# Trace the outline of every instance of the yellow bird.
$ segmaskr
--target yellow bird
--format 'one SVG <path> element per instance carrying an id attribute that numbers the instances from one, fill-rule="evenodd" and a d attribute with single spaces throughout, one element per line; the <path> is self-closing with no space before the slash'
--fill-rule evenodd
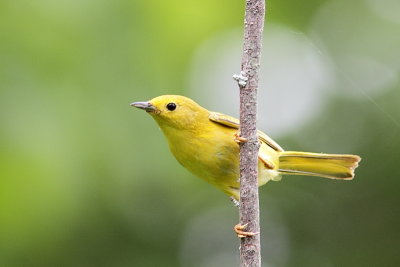
<path id="1" fill-rule="evenodd" d="M 236 136 L 239 128 L 239 121 L 233 117 L 210 111 L 202 107 L 187 97 L 175 95 L 163 95 L 146 102 L 135 102 L 130 105 L 144 110 L 154 118 L 166 137 L 171 151 L 180 164 L 194 174 L 220 189 L 235 199 L 239 199 L 239 147 L 240 137 Z M 259 139 L 261 144 L 258 155 L 258 182 L 260 187 L 270 181 L 279 181 L 282 174 L 317 176 L 326 178 L 342 180 L 351 180 L 354 176 L 354 170 L 362 158 L 356 155 L 311 153 L 307 152 L 285 151 L 272 139 L 262 132 L 258 131 Z"/>

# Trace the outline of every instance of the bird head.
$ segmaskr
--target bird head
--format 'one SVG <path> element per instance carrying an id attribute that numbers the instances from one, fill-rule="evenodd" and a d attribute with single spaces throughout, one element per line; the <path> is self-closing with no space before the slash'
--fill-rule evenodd
<path id="1" fill-rule="evenodd" d="M 144 110 L 152 116 L 163 130 L 166 128 L 183 129 L 189 129 L 194 127 L 206 119 L 208 122 L 209 111 L 205 109 L 189 98 L 177 95 L 162 95 L 145 102 L 135 102 L 130 105 Z"/>

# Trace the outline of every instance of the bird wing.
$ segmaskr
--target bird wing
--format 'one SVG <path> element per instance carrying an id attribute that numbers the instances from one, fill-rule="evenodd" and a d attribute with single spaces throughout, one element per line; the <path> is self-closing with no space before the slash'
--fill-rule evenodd
<path id="1" fill-rule="evenodd" d="M 233 117 L 219 113 L 215 112 L 211 112 L 209 119 L 212 121 L 231 128 L 239 129 L 240 124 L 239 120 Z M 284 151 L 282 147 L 281 147 L 271 138 L 264 133 L 262 131 L 258 130 L 258 136 L 261 142 L 263 142 L 276 151 L 280 152 Z"/>

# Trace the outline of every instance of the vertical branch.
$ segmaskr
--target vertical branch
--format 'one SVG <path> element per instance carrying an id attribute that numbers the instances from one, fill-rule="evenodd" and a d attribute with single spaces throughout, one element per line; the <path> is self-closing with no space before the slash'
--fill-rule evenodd
<path id="1" fill-rule="evenodd" d="M 260 144 L 257 135 L 257 129 L 256 125 L 257 115 L 257 99 L 258 79 L 262 41 L 262 35 L 264 23 L 265 11 L 265 0 L 246 0 L 246 5 L 244 25 L 244 41 L 243 52 L 240 75 L 233 76 L 238 82 L 240 90 L 240 136 L 248 140 L 240 144 L 240 224 L 245 225 L 246 230 L 257 234 L 253 236 L 241 238 L 240 254 L 241 266 L 261 266 L 260 243 L 259 203 L 258 190 L 258 152 Z"/>

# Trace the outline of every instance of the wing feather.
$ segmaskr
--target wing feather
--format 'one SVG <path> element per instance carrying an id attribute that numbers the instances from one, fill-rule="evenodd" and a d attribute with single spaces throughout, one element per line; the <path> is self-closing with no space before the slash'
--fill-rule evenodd
<path id="1" fill-rule="evenodd" d="M 211 112 L 209 119 L 212 121 L 231 128 L 239 129 L 240 124 L 239 120 L 233 117 L 219 113 L 215 112 Z M 258 134 L 260 141 L 266 144 L 270 147 L 276 151 L 280 152 L 284 151 L 282 147 L 281 147 L 271 138 L 264 133 L 262 131 L 258 130 Z"/>

